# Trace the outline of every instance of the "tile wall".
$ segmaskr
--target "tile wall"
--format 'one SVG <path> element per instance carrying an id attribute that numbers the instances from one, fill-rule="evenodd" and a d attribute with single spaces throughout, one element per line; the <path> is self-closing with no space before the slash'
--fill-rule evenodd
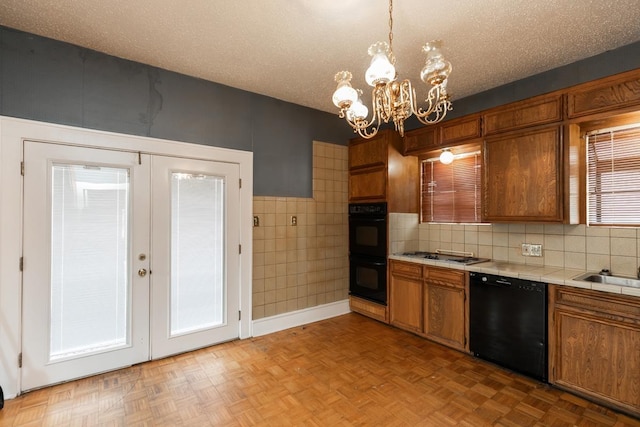
<path id="1" fill-rule="evenodd" d="M 314 141 L 313 150 L 313 198 L 265 197 L 253 197 L 253 215 L 259 219 L 259 226 L 253 227 L 253 320 L 328 303 L 348 299 L 348 214 L 347 147 Z M 296 216 L 296 225 L 291 224 L 291 216 Z"/>
<path id="2" fill-rule="evenodd" d="M 477 256 L 490 258 L 494 260 L 523 264 L 598 271 L 603 268 L 607 268 L 615 274 L 636 277 L 640 263 L 640 228 L 590 227 L 583 225 L 502 224 L 476 225 L 418 224 L 418 216 L 414 214 L 390 214 L 390 249 L 392 253 L 414 250 L 427 250 L 446 249 L 459 251 L 472 252 Z M 542 244 L 543 257 L 526 257 L 521 254 L 521 243 Z"/>

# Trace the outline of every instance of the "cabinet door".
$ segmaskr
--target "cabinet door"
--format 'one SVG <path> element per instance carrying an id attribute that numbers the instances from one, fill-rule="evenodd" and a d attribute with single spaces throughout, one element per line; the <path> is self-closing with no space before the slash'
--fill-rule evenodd
<path id="1" fill-rule="evenodd" d="M 553 126 L 532 131 L 515 133 L 504 136 L 488 138 L 483 143 L 483 221 L 492 222 L 562 222 L 563 216 L 562 190 L 563 186 L 562 161 L 562 126 Z"/>
<path id="2" fill-rule="evenodd" d="M 562 104 L 563 97 L 560 93 L 554 95 L 537 97 L 499 107 L 487 111 L 483 113 L 484 135 L 492 135 L 498 133 L 558 122 L 562 120 Z"/>
<path id="3" fill-rule="evenodd" d="M 465 289 L 437 282 L 431 281 L 427 279 L 425 287 L 424 312 L 424 332 L 430 338 L 443 344 L 462 350 L 464 350 L 466 342 L 465 325 Z"/>
<path id="4" fill-rule="evenodd" d="M 352 139 L 349 144 L 348 151 L 348 159 L 349 171 L 360 168 L 381 167 L 385 167 L 387 162 L 388 140 L 386 133 L 382 132 L 370 140 L 359 138 Z"/>
<path id="5" fill-rule="evenodd" d="M 595 81 L 581 85 L 568 92 L 568 118 L 574 118 L 606 113 L 611 114 L 618 114 L 627 111 L 637 110 L 638 105 L 640 105 L 640 76 L 639 71 L 635 70 L 630 72 Z"/>
<path id="6" fill-rule="evenodd" d="M 404 138 L 404 155 L 423 153 L 436 148 L 439 146 L 438 135 L 438 127 L 434 126 L 428 126 L 426 127 L 407 132 Z"/>
<path id="7" fill-rule="evenodd" d="M 422 332 L 422 317 L 423 283 L 422 279 L 412 278 L 392 274 L 390 286 L 390 323 L 400 328 L 414 332 Z"/>
<path id="8" fill-rule="evenodd" d="M 480 138 L 481 136 L 481 124 L 480 117 L 476 115 L 471 115 L 447 121 L 440 126 L 440 145 L 444 147 L 473 139 Z"/>
<path id="9" fill-rule="evenodd" d="M 349 201 L 354 202 L 369 201 L 373 202 L 380 201 L 385 201 L 387 198 L 387 177 L 386 168 L 382 168 L 359 170 L 349 173 Z"/>
<path id="10" fill-rule="evenodd" d="M 555 367 L 555 383 L 590 395 L 634 412 L 640 415 L 640 394 L 637 389 L 640 382 L 640 327 L 636 324 L 618 323 L 599 316 L 592 316 L 577 312 L 566 311 L 559 309 L 555 313 L 556 332 Z"/>

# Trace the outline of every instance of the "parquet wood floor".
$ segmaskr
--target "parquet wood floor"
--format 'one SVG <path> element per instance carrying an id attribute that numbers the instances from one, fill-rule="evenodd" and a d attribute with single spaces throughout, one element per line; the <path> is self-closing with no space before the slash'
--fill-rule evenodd
<path id="1" fill-rule="evenodd" d="M 421 338 L 353 313 L 335 318 L 257 338 L 231 342 L 185 354 L 31 392 L 7 402 L 0 412 L 0 426 L 247 426 L 537 426 L 640 426 L 640 421 L 620 414 L 544 384 L 520 376 Z"/>

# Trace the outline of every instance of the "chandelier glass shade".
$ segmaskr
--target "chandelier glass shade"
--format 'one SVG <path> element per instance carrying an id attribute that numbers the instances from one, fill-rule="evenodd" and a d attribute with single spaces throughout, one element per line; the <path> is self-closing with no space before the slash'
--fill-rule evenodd
<path id="1" fill-rule="evenodd" d="M 395 66 L 395 58 L 392 51 L 393 29 L 393 0 L 389 1 L 389 42 L 377 42 L 370 46 L 368 52 L 372 59 L 369 67 L 365 73 L 365 79 L 368 85 L 372 87 L 372 117 L 368 118 L 369 109 L 361 101 L 362 91 L 351 86 L 352 74 L 348 71 L 340 71 L 335 76 L 337 88 L 332 97 L 333 103 L 340 109 L 339 117 L 346 119 L 355 132 L 365 138 L 371 138 L 376 135 L 381 124 L 393 121 L 396 131 L 404 136 L 404 121 L 414 114 L 421 123 L 427 125 L 440 122 L 452 108 L 450 97 L 447 92 L 447 80 L 452 68 L 450 62 L 445 59 L 441 51 L 441 41 L 432 41 L 425 44 L 422 49 L 426 56 L 426 61 L 419 78 L 429 87 L 424 106 L 418 107 L 414 88 L 408 79 L 398 81 Z"/>

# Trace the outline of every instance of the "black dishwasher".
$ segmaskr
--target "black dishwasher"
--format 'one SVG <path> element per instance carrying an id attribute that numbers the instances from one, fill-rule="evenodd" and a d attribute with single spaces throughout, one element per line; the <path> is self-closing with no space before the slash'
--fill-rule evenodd
<path id="1" fill-rule="evenodd" d="M 547 359 L 547 285 L 543 283 L 493 275 L 471 272 L 469 301 L 470 307 L 470 350 L 476 356 L 547 383 L 548 364 Z"/>

